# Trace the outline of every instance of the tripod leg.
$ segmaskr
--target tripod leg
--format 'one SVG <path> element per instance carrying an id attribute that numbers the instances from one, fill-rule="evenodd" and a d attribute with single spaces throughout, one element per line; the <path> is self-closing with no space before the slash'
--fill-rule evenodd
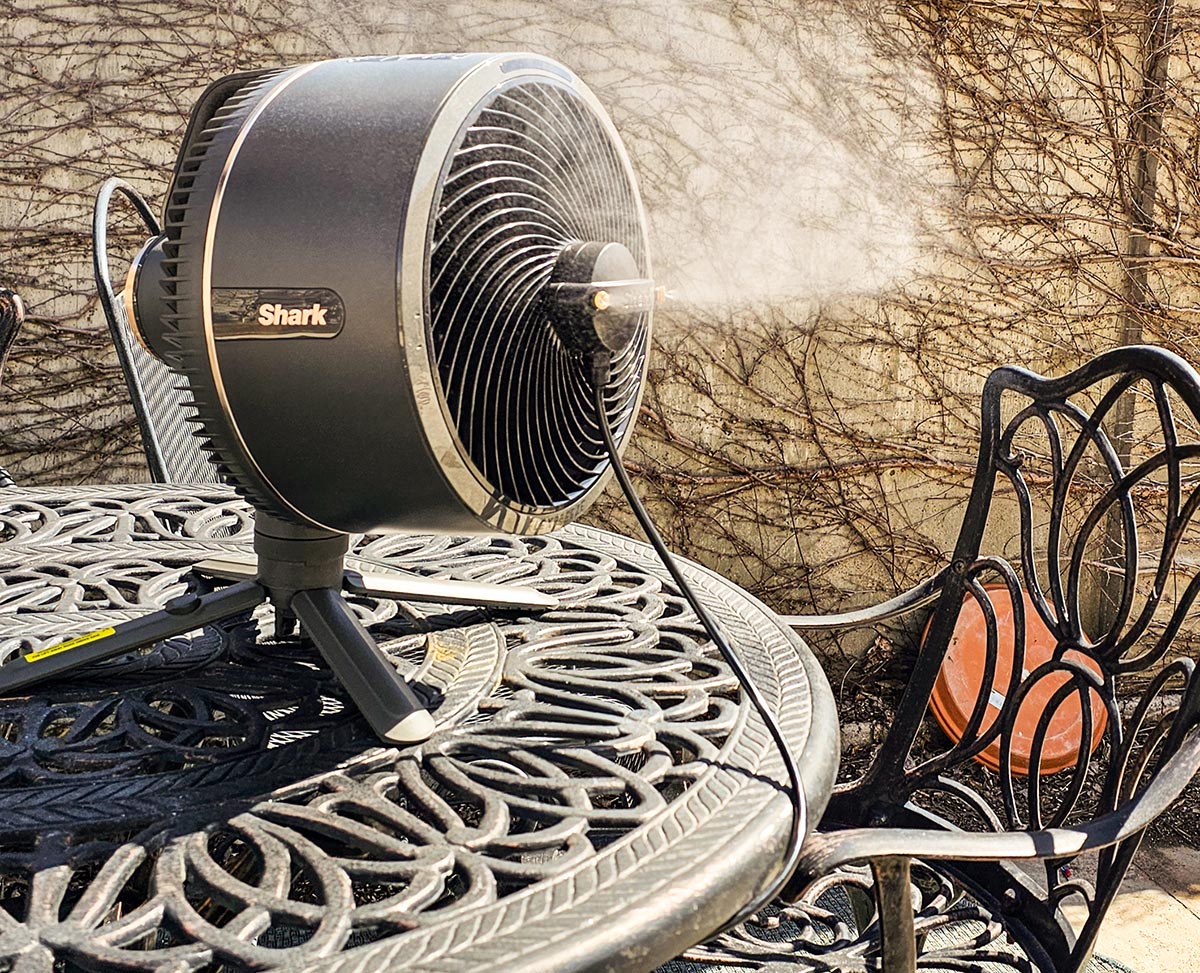
<path id="1" fill-rule="evenodd" d="M 291 608 L 347 692 L 379 736 L 392 743 L 415 743 L 427 739 L 435 731 L 434 721 L 414 692 L 396 671 L 355 616 L 339 591 L 323 588 L 297 592 L 292 598 Z"/>
<path id="2" fill-rule="evenodd" d="M 352 593 L 374 597 L 423 602 L 521 610 L 553 610 L 559 606 L 559 600 L 554 596 L 529 587 L 488 583 L 426 578 L 411 574 L 389 574 L 346 570 L 344 586 Z"/>
<path id="3" fill-rule="evenodd" d="M 408 572 L 386 573 L 347 569 L 343 586 L 350 592 L 371 597 L 515 610 L 554 610 L 561 604 L 556 597 L 527 586 L 425 578 Z M 228 555 L 199 562 L 192 569 L 199 574 L 231 581 L 257 577 L 258 568 L 254 555 Z M 349 562 L 358 560 L 350 555 Z"/>
<path id="4" fill-rule="evenodd" d="M 275 638 L 284 638 L 292 636 L 295 632 L 296 626 L 296 616 L 288 609 L 276 607 L 275 612 Z"/>
<path id="5" fill-rule="evenodd" d="M 251 552 L 244 555 L 230 553 L 221 557 L 203 560 L 193 565 L 192 572 L 202 576 L 232 581 L 251 580 L 256 578 L 258 573 L 257 559 Z"/>
<path id="6" fill-rule="evenodd" d="M 36 651 L 0 667 L 0 694 L 6 694 L 16 689 L 53 677 L 80 666 L 109 658 L 189 632 L 251 609 L 266 600 L 266 592 L 260 585 L 250 580 L 211 593 L 184 595 L 169 602 L 166 609 Z"/>

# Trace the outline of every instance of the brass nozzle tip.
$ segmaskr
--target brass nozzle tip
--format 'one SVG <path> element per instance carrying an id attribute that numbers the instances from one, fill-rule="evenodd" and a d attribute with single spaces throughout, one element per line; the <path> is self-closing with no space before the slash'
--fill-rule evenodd
<path id="1" fill-rule="evenodd" d="M 608 309 L 611 305 L 611 297 L 607 291 L 603 290 L 598 290 L 593 297 L 593 303 L 596 309 L 603 311 Z"/>

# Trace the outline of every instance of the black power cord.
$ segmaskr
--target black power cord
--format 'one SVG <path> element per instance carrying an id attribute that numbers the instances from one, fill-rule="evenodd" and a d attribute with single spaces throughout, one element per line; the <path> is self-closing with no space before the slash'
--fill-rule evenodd
<path id="1" fill-rule="evenodd" d="M 596 416 L 613 470 L 626 499 L 646 536 L 707 634 L 733 672 L 767 728 L 781 756 L 789 779 L 793 811 L 792 824 L 782 870 L 770 885 L 723 926 L 719 932 L 723 932 L 740 924 L 780 894 L 796 870 L 807 825 L 806 804 L 798 768 L 776 720 L 742 662 L 722 633 L 716 621 L 702 603 L 665 544 L 637 494 L 622 461 L 608 420 L 604 392 L 608 377 L 611 355 L 604 349 L 592 353 L 592 381 Z"/>

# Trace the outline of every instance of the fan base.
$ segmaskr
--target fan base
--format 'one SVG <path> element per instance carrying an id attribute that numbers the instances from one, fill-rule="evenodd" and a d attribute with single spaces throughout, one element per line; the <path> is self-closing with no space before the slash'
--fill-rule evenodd
<path id="1" fill-rule="evenodd" d="M 168 602 L 163 610 L 29 654 L 0 668 L 0 696 L 91 663 L 130 652 L 235 616 L 270 600 L 276 609 L 278 634 L 290 633 L 297 619 L 374 731 L 388 743 L 411 744 L 427 739 L 434 731 L 434 721 L 422 702 L 361 624 L 342 594 L 343 590 L 377 598 L 526 610 L 544 610 L 557 607 L 557 599 L 534 589 L 347 570 L 344 562 L 349 538 L 343 534 L 292 525 L 259 511 L 256 515 L 255 557 L 213 559 L 193 566 L 194 589 Z M 234 582 L 214 591 L 210 579 Z"/>

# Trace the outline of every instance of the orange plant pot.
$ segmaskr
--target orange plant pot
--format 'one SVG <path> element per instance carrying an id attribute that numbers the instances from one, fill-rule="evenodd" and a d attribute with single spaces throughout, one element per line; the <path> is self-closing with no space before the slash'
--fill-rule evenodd
<path id="1" fill-rule="evenodd" d="M 931 696 L 931 709 L 939 725 L 954 742 L 960 741 L 981 690 L 987 655 L 987 630 L 985 616 L 977 601 L 967 593 Z M 1006 585 L 998 583 L 985 585 L 997 616 L 997 660 L 988 703 L 979 731 L 985 733 L 998 717 L 1006 701 L 1015 652 L 1015 639 L 1012 602 Z M 1048 724 L 1038 770 L 1041 775 L 1052 774 L 1076 765 L 1082 744 L 1083 715 L 1079 691 L 1074 691 L 1063 701 Z M 1054 672 L 1041 679 L 1023 698 L 1013 726 L 1011 756 L 1013 773 L 1029 775 L 1034 733 L 1054 694 L 1071 678 L 1066 672 Z M 1025 656 L 1023 670 L 1026 675 L 1052 659 L 1058 642 L 1037 613 L 1028 592 L 1022 591 L 1025 609 Z M 1093 752 L 1103 736 L 1107 723 L 1107 711 L 1097 691 L 1089 690 L 1093 723 L 1089 751 Z M 999 737 L 973 758 L 994 771 L 1000 771 L 1001 746 Z M 1095 660 L 1072 649 L 1065 657 L 1079 662 L 1099 676 L 1102 671 Z M 922 640 L 928 636 L 928 623 Z"/>

